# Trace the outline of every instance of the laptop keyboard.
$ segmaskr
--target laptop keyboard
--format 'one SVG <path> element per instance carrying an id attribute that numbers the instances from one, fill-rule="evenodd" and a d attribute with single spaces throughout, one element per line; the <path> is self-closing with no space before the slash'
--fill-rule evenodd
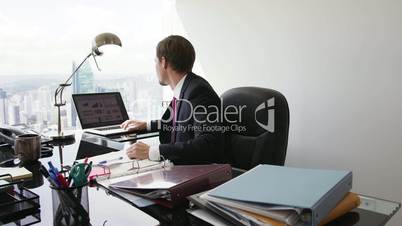
<path id="1" fill-rule="evenodd" d="M 121 127 L 119 126 L 113 126 L 109 127 L 96 129 L 100 131 L 112 130 L 117 129 L 121 129 Z"/>

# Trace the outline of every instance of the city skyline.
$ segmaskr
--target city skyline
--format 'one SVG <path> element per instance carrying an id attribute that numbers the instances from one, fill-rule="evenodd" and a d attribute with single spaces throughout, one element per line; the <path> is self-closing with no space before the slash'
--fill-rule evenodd
<path id="1" fill-rule="evenodd" d="M 58 83 L 54 83 L 41 86 L 37 88 L 29 88 L 25 90 L 12 93 L 8 93 L 5 89 L 0 88 L 0 124 L 6 124 L 11 125 L 20 123 L 25 124 L 38 131 L 43 132 L 53 131 L 57 129 L 57 120 L 56 109 L 53 105 L 54 101 L 53 97 L 55 88 Z M 139 74 L 134 74 L 128 77 L 103 79 L 92 78 L 90 86 L 95 88 L 90 92 L 105 92 L 116 91 L 121 92 L 127 110 L 130 117 L 147 120 L 160 117 L 162 111 L 163 89 L 157 81 L 155 76 Z M 70 87 L 65 90 L 64 97 L 67 103 L 61 110 L 62 124 L 63 128 L 79 128 L 79 119 L 77 125 L 73 125 L 75 110 L 71 100 L 71 95 L 73 91 Z M 33 77 L 32 82 L 39 79 Z"/>

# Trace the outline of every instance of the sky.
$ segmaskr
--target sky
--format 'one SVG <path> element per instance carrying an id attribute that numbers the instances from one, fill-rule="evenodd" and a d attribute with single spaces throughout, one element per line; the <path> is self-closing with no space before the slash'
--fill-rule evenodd
<path id="1" fill-rule="evenodd" d="M 112 32 L 120 37 L 123 47 L 113 46 L 105 46 L 104 55 L 97 58 L 103 73 L 107 74 L 114 73 L 145 73 L 154 72 L 155 47 L 158 41 L 172 33 L 177 33 L 176 25 L 171 23 L 178 23 L 174 19 L 174 0 L 107 0 L 34 0 L 16 0 L 10 1 L 0 0 L 0 79 L 10 75 L 65 74 L 70 74 L 73 60 L 79 63 L 90 51 L 93 38 L 98 34 L 105 32 Z M 90 60 L 92 67 L 96 68 L 92 58 Z"/>

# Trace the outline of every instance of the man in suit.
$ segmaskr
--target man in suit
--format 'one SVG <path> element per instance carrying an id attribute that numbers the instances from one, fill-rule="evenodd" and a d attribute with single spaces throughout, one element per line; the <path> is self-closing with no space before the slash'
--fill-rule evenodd
<path id="1" fill-rule="evenodd" d="M 128 120 L 121 125 L 124 128 L 137 131 L 159 131 L 160 146 L 150 146 L 140 141 L 137 142 L 127 149 L 127 155 L 131 158 L 142 159 L 159 160 L 161 156 L 172 161 L 176 164 L 191 164 L 217 162 L 223 161 L 223 134 L 219 129 L 220 125 L 219 121 L 221 100 L 214 90 L 206 80 L 192 72 L 192 68 L 195 60 L 195 51 L 191 43 L 183 37 L 175 35 L 171 35 L 159 42 L 156 49 L 156 71 L 158 76 L 159 82 L 162 86 L 170 86 L 173 92 L 173 99 L 168 108 L 160 120 L 154 120 L 147 122 L 136 120 Z"/>

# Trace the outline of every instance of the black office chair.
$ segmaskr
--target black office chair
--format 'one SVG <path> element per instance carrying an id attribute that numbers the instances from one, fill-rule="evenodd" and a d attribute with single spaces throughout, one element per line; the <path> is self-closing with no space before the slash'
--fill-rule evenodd
<path id="1" fill-rule="evenodd" d="M 224 125 L 230 130 L 225 133 L 225 152 L 226 160 L 234 167 L 246 170 L 250 169 L 259 164 L 284 165 L 285 161 L 288 140 L 289 122 L 289 108 L 286 99 L 280 92 L 270 89 L 254 87 L 240 87 L 228 90 L 221 96 L 222 100 L 222 104 L 226 112 L 233 112 L 235 107 L 229 107 L 232 105 L 236 106 L 238 110 L 241 110 L 238 115 L 234 114 L 227 114 Z M 236 120 L 241 122 L 235 122 Z"/>

